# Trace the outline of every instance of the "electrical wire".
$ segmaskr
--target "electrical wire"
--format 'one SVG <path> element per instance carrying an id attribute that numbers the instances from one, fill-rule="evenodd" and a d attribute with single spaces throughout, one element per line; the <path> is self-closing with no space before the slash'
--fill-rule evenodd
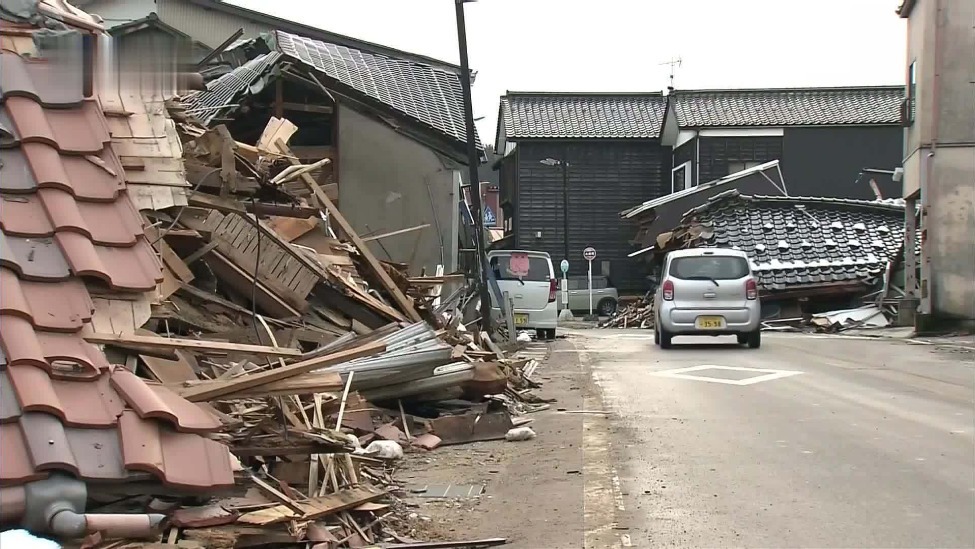
<path id="1" fill-rule="evenodd" d="M 155 240 L 150 243 L 153 246 L 165 237 L 165 235 L 173 229 L 179 221 L 181 216 L 188 206 L 188 204 L 180 207 L 180 208 L 170 224 L 165 230 L 159 232 L 159 236 Z M 214 168 L 202 177 L 192 189 L 191 192 L 196 192 L 209 177 L 221 171 L 221 168 Z"/>

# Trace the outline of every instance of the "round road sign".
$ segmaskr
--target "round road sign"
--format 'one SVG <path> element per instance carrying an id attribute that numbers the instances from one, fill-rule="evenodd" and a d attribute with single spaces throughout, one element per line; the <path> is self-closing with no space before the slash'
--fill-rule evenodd
<path id="1" fill-rule="evenodd" d="M 596 250 L 591 246 L 585 248 L 583 252 L 583 257 L 588 261 L 593 261 L 596 257 Z"/>
<path id="2" fill-rule="evenodd" d="M 560 268 L 562 273 L 565 274 L 568 272 L 569 268 L 569 263 L 567 259 L 563 259 L 560 264 Z"/>

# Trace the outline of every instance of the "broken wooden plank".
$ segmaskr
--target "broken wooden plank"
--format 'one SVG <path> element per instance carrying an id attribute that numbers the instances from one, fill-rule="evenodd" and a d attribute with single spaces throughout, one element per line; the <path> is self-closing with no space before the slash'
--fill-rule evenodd
<path id="1" fill-rule="evenodd" d="M 245 375 L 218 385 L 211 385 L 197 389 L 193 388 L 183 392 L 182 396 L 188 400 L 195 402 L 210 400 L 262 385 L 292 377 L 318 369 L 346 362 L 353 359 L 380 353 L 385 350 L 385 343 L 375 342 L 359 346 L 343 351 L 333 353 L 257 373 Z"/>
<path id="2" fill-rule="evenodd" d="M 301 356 L 302 352 L 296 349 L 258 345 L 246 345 L 223 342 L 181 338 L 154 337 L 131 334 L 117 334 L 89 333 L 84 335 L 85 340 L 90 343 L 102 344 L 125 347 L 130 346 L 170 350 L 175 349 L 190 349 L 202 352 L 229 352 L 271 356 L 293 357 Z"/>
<path id="3" fill-rule="evenodd" d="M 327 210 L 331 220 L 336 223 L 341 231 L 359 251 L 374 276 L 376 276 L 403 312 L 414 322 L 423 321 L 412 302 L 399 288 L 393 281 L 382 265 L 339 210 L 326 195 L 316 181 L 308 174 L 304 174 L 300 177 L 307 187 L 311 190 L 319 201 Z M 285 141 L 279 138 L 274 141 L 276 149 L 289 155 L 289 161 L 293 165 L 299 164 L 297 160 L 290 157 L 291 153 Z"/>
<path id="4" fill-rule="evenodd" d="M 255 387 L 238 391 L 225 396 L 229 398 L 257 398 L 271 396 L 283 396 L 337 392 L 343 388 L 343 383 L 339 374 L 332 372 L 316 372 L 296 376 Z M 211 388 L 225 384 L 226 380 L 207 380 L 196 382 L 172 384 L 168 387 L 178 394 L 183 395 L 188 392 L 205 388 Z"/>
<path id="5" fill-rule="evenodd" d="M 311 499 L 307 502 L 297 503 L 302 512 L 297 513 L 286 506 L 282 505 L 247 513 L 238 518 L 238 523 L 251 524 L 263 526 L 285 522 L 295 519 L 313 520 L 354 508 L 368 502 L 374 501 L 383 497 L 386 492 L 372 487 L 362 486 L 356 488 L 348 489 L 324 496 Z"/>
<path id="6" fill-rule="evenodd" d="M 384 545 L 384 549 L 469 549 L 502 545 L 507 543 L 507 538 L 483 538 L 485 539 L 451 541 L 429 542 L 422 542 Z"/>
<path id="7" fill-rule="evenodd" d="M 266 482 L 252 474 L 251 479 L 258 487 L 261 491 L 276 501 L 282 504 L 283 507 L 299 515 L 304 514 L 304 510 L 292 499 Z"/>

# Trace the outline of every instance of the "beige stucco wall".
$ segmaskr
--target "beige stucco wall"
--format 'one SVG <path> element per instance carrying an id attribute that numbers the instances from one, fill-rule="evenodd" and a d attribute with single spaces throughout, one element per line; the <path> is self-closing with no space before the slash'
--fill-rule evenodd
<path id="1" fill-rule="evenodd" d="M 937 318 L 975 320 L 975 0 L 917 0 L 908 20 L 908 51 L 904 73 L 913 61 L 917 63 L 917 109 L 914 124 L 905 130 L 904 193 L 905 198 L 921 191 L 926 205 L 924 246 L 931 263 L 922 266 L 922 278 L 927 280 L 925 296 L 931 314 Z M 936 44 L 941 48 L 937 59 L 935 54 Z M 936 71 L 941 77 L 935 82 Z"/>

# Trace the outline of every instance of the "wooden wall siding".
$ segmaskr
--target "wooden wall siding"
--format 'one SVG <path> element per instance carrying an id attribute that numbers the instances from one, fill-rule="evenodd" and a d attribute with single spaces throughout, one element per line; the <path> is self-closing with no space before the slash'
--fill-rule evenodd
<path id="1" fill-rule="evenodd" d="M 258 264 L 258 229 L 249 221 L 237 214 L 225 215 L 211 209 L 204 218 L 186 214 L 181 219 L 194 230 L 211 232 L 213 240 L 218 241 L 217 250 L 245 273 L 253 275 L 257 266 L 258 280 L 291 307 L 302 312 L 308 308 L 306 298 L 321 278 L 320 273 L 299 260 L 286 247 L 287 243 L 276 239 L 266 231 L 262 231 L 260 239 L 260 255 Z"/>
<path id="2" fill-rule="evenodd" d="M 569 232 L 570 274 L 584 274 L 587 266 L 580 253 L 587 245 L 597 248 L 598 257 L 594 265 L 594 273 L 600 273 L 603 261 L 610 261 L 610 274 L 614 284 L 622 290 L 642 290 L 646 284 L 640 263 L 626 257 L 634 249 L 630 243 L 636 227 L 620 219 L 619 212 L 633 205 L 670 193 L 671 148 L 662 148 L 656 140 L 629 141 L 519 142 L 515 235 L 515 247 L 548 251 L 556 265 L 563 257 L 563 222 L 562 173 L 560 168 L 541 165 L 539 161 L 548 157 L 566 159 L 569 164 Z M 543 233 L 541 240 L 534 237 L 539 230 Z"/>
<path id="3" fill-rule="evenodd" d="M 783 146 L 783 138 L 775 136 L 767 137 L 700 137 L 699 166 L 699 176 L 698 183 L 702 184 L 729 174 L 728 163 L 737 162 L 765 162 L 782 158 Z"/>

